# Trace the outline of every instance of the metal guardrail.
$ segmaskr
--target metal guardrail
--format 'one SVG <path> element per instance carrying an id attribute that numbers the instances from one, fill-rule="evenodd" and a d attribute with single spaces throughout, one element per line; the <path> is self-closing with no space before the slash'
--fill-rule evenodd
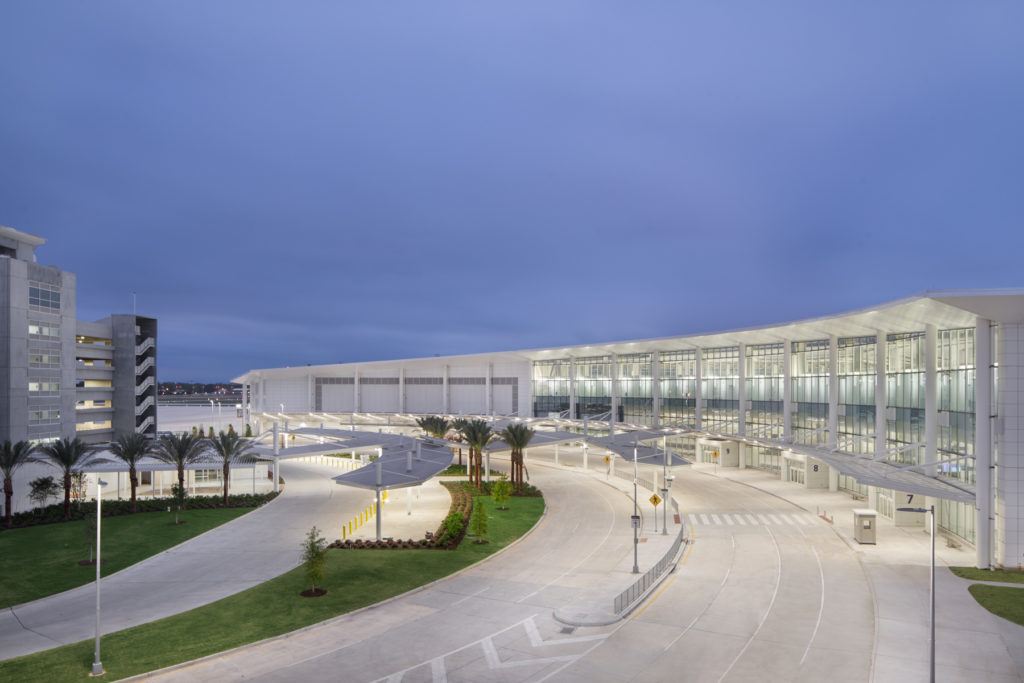
<path id="1" fill-rule="evenodd" d="M 685 523 L 683 523 L 677 536 L 664 556 L 638 580 L 614 599 L 614 614 L 622 614 L 637 603 L 647 592 L 653 586 L 674 566 L 674 560 L 684 539 Z M 679 508 L 675 499 L 671 499 L 673 508 L 678 514 Z"/>

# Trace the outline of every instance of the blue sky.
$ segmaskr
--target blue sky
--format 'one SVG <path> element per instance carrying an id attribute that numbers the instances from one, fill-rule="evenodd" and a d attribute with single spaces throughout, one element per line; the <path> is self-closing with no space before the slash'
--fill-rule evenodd
<path id="1" fill-rule="evenodd" d="M 932 288 L 1023 287 L 1024 220 L 1024 5 L 1017 3 L 912 2 L 893 4 L 782 2 L 771 3 L 581 2 L 452 3 L 218 2 L 4 2 L 0 8 L 0 223 L 47 238 L 39 259 L 78 274 L 80 319 L 128 311 L 134 290 L 139 313 L 159 318 L 161 379 L 221 381 L 253 368 L 480 352 L 660 336 L 772 323 L 859 308 Z"/>

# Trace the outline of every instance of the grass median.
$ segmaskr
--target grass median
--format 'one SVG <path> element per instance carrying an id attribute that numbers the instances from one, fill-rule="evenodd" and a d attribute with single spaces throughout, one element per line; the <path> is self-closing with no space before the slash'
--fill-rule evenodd
<path id="1" fill-rule="evenodd" d="M 321 585 L 329 591 L 324 597 L 308 599 L 298 594 L 310 586 L 301 567 L 248 590 L 191 611 L 102 637 L 102 661 L 111 681 L 187 661 L 288 632 L 385 600 L 453 573 L 491 555 L 526 533 L 540 518 L 544 509 L 543 498 L 512 498 L 508 510 L 497 510 L 490 496 L 482 496 L 488 511 L 488 544 L 474 544 L 470 536 L 454 550 L 329 550 L 325 580 Z M 0 662 L 0 680 L 35 681 L 77 681 L 87 679 L 93 658 L 93 640 L 88 640 L 31 655 Z M 300 553 L 297 539 L 296 556 Z"/>
<path id="2" fill-rule="evenodd" d="M 1024 588 L 1001 586 L 994 586 L 983 584 L 973 584 L 967 588 L 977 602 L 994 614 L 1024 627 Z"/>
<path id="3" fill-rule="evenodd" d="M 980 569 L 973 567 L 950 567 L 950 570 L 957 576 L 961 578 L 978 581 L 986 581 L 1024 584 L 1024 572 L 1016 571 L 1010 571 L 998 569 Z"/>
<path id="4" fill-rule="evenodd" d="M 4 530 L 0 535 L 0 608 L 17 605 L 83 585 L 95 579 L 95 565 L 78 565 L 79 560 L 90 560 L 90 546 L 96 530 L 87 520 Z M 197 509 L 181 511 L 180 518 L 185 524 L 173 525 L 174 512 L 152 512 L 104 518 L 102 522 L 102 575 L 109 575 L 247 513 L 255 508 Z"/>

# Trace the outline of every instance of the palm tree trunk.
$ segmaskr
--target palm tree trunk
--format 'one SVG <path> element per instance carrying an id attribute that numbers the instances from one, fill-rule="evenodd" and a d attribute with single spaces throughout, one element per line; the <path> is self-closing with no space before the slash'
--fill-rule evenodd
<path id="1" fill-rule="evenodd" d="M 131 497 L 130 508 L 132 513 L 137 513 L 136 491 L 138 482 L 137 474 L 134 466 L 132 466 L 129 472 L 131 491 Z"/>
<path id="2" fill-rule="evenodd" d="M 229 470 L 230 466 L 228 462 L 225 462 L 223 466 L 223 506 L 227 508 L 228 502 L 228 492 Z"/>
<path id="3" fill-rule="evenodd" d="M 11 477 L 7 476 L 4 481 L 4 489 L 5 503 L 4 507 L 5 513 L 5 522 L 7 528 L 11 528 L 12 524 L 11 508 L 11 504 L 13 492 L 13 486 Z"/>
<path id="4" fill-rule="evenodd" d="M 71 477 L 70 470 L 64 474 L 64 518 L 69 520 L 70 514 L 70 507 Z"/>

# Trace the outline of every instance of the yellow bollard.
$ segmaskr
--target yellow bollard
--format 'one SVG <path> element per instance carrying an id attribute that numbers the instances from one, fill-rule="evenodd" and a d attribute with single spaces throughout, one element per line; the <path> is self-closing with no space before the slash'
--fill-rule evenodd
<path id="1" fill-rule="evenodd" d="M 348 530 L 350 534 L 352 531 L 352 526 L 353 522 L 350 520 L 348 523 Z"/>
<path id="2" fill-rule="evenodd" d="M 344 526 L 343 526 L 342 530 L 343 534 L 343 541 L 346 540 L 347 536 L 346 535 L 346 530 Z"/>

